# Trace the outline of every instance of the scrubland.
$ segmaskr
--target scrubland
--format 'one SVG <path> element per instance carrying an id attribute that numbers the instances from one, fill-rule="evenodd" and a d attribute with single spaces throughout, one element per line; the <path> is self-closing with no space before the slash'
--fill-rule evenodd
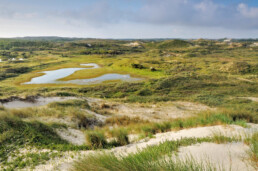
<path id="1" fill-rule="evenodd" d="M 235 40 L 230 43 L 225 43 L 221 40 L 139 40 L 135 46 L 128 46 L 129 43 L 135 41 L 84 39 L 32 41 L 28 40 L 0 39 L 0 48 L 0 80 L 0 170 L 7 170 L 127 170 L 229 170 L 222 165 L 218 169 L 218 164 L 211 161 L 200 161 L 192 156 L 185 160 L 177 156 L 181 148 L 205 143 L 226 144 L 242 143 L 248 150 L 244 151 L 248 168 L 255 170 L 257 166 L 258 82 L 258 47 L 251 46 L 254 41 L 246 40 Z M 97 63 L 101 68 L 86 70 L 79 70 L 61 80 L 68 80 L 93 78 L 108 73 L 129 74 L 141 80 L 133 82 L 124 82 L 117 80 L 107 81 L 100 83 L 87 85 L 65 84 L 21 84 L 43 74 L 39 72 L 65 68 L 78 67 L 87 63 Z M 216 134 L 208 133 L 203 136 L 197 134 L 184 136 L 180 134 L 181 138 L 172 138 L 176 133 L 202 128 L 207 131 L 218 127 L 232 132 L 245 131 L 238 134 Z M 4 105 L 17 101 L 36 104 L 39 97 L 60 97 L 68 99 L 47 104 L 23 108 L 17 108 L 15 104 L 8 107 Z M 119 148 L 129 149 L 131 145 L 135 151 L 122 154 Z M 140 144 L 145 147 L 137 150 Z"/>

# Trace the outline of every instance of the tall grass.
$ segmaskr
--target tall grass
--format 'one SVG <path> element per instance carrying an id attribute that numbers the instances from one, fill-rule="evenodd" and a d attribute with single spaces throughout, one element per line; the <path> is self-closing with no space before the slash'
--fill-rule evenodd
<path id="1" fill-rule="evenodd" d="M 158 160 L 146 161 L 145 158 L 146 156 L 143 155 L 139 157 L 135 158 L 125 158 L 121 159 L 117 158 L 114 154 L 103 154 L 105 155 L 95 156 L 91 156 L 86 159 L 76 163 L 74 166 L 73 171 L 104 171 L 102 170 L 109 171 L 161 171 L 165 170 L 174 171 L 197 171 L 206 170 L 211 171 L 216 170 L 216 167 L 214 166 L 209 162 L 198 162 L 192 158 L 188 158 L 187 160 L 182 160 L 178 158 L 173 158 L 175 159 L 170 158 L 160 157 L 160 159 Z"/>
<path id="2" fill-rule="evenodd" d="M 209 126 L 221 124 L 237 124 L 242 126 L 246 126 L 246 121 L 241 119 L 241 120 L 232 118 L 232 115 L 218 111 L 206 111 L 208 112 L 203 112 L 193 117 L 181 119 L 174 119 L 169 121 L 158 123 L 148 123 L 130 124 L 122 127 L 126 129 L 131 133 L 142 133 L 146 136 L 149 136 L 153 134 L 171 131 L 172 130 L 177 130 L 187 128 L 202 126 Z M 106 130 L 106 132 L 110 131 L 105 127 L 100 129 Z"/>
<path id="3" fill-rule="evenodd" d="M 121 128 L 119 129 L 112 130 L 112 135 L 115 139 L 113 143 L 117 145 L 117 146 L 121 146 L 126 145 L 130 143 L 129 140 L 128 136 L 128 132 L 127 130 L 122 128 L 121 130 Z"/>
<path id="4" fill-rule="evenodd" d="M 250 155 L 252 162 L 253 160 L 254 166 L 257 170 L 258 168 L 258 132 L 257 132 L 254 134 L 253 135 L 250 141 L 250 147 L 251 151 Z"/>
<path id="5" fill-rule="evenodd" d="M 140 138 L 149 137 L 153 137 L 154 134 L 177 130 L 202 126 L 210 126 L 224 124 L 234 124 L 239 125 L 245 127 L 247 126 L 246 121 L 241 119 L 242 120 L 235 119 L 229 114 L 218 111 L 207 111 L 198 114 L 197 116 L 181 119 L 174 119 L 169 121 L 157 123 L 149 122 L 139 123 L 135 123 L 129 119 L 125 119 L 128 124 L 123 125 L 117 124 L 119 121 L 111 119 L 111 121 L 108 121 L 105 126 L 98 127 L 94 130 L 90 131 L 91 133 L 96 132 L 97 135 L 99 131 L 106 137 L 111 137 L 117 141 L 113 141 L 113 145 L 116 146 L 125 145 L 129 143 L 128 134 L 139 134 Z M 114 126 L 116 129 L 110 129 L 110 126 Z M 124 118 L 122 121 L 124 122 Z"/>
<path id="6" fill-rule="evenodd" d="M 89 149 L 87 146 L 75 146 L 70 144 L 66 141 L 60 138 L 56 133 L 53 128 L 45 124 L 35 121 L 28 122 L 24 121 L 17 117 L 9 113 L 1 112 L 0 110 L 0 161 L 1 165 L 3 164 L 12 165 L 13 169 L 19 166 L 23 161 L 21 160 L 17 161 L 18 163 L 13 164 L 8 162 L 8 157 L 13 155 L 18 150 L 26 146 L 34 147 L 38 149 L 46 148 L 45 149 L 61 151 Z"/>
<path id="7" fill-rule="evenodd" d="M 136 153 L 129 154 L 126 156 L 118 156 L 114 154 L 110 153 L 104 153 L 95 155 L 91 155 L 81 160 L 76 162 L 73 169 L 75 171 L 94 170 L 121 171 L 119 170 L 127 171 L 136 170 L 134 171 L 155 170 L 163 170 L 186 171 L 191 170 L 195 171 L 206 170 L 215 170 L 217 169 L 208 162 L 200 162 L 202 163 L 196 161 L 192 158 L 188 158 L 188 160 L 181 160 L 174 155 L 178 149 L 178 148 L 182 146 L 186 146 L 198 143 L 205 142 L 212 142 L 215 140 L 212 138 L 186 138 L 181 140 L 173 141 L 168 141 L 156 146 L 150 146 L 143 150 Z"/>
<path id="8" fill-rule="evenodd" d="M 115 117 L 110 117 L 106 119 L 105 124 L 106 125 L 110 125 L 125 126 L 132 124 L 137 124 L 148 123 L 149 121 L 144 120 L 139 117 L 135 117 L 123 116 L 113 116 Z"/>
<path id="9" fill-rule="evenodd" d="M 98 125 L 99 122 L 97 120 L 93 115 L 89 114 L 85 111 L 82 109 L 89 108 L 87 101 L 81 100 L 68 100 L 70 101 L 60 102 L 49 103 L 47 107 L 27 108 L 21 109 L 3 109 L 4 112 L 9 114 L 20 118 L 35 118 L 42 117 L 61 118 L 65 118 L 71 121 L 72 122 L 77 123 L 78 128 L 89 128 L 93 125 Z"/>
<path id="10" fill-rule="evenodd" d="M 94 149 L 99 148 L 104 148 L 108 145 L 105 135 L 104 136 L 103 132 L 97 131 L 88 131 L 86 135 L 86 139 L 89 146 Z"/>

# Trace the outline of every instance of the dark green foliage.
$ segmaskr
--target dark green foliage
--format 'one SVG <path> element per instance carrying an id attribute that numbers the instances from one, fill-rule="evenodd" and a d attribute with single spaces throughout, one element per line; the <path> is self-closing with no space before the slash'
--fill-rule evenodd
<path id="1" fill-rule="evenodd" d="M 152 91 L 150 89 L 146 88 L 143 89 L 137 92 L 137 95 L 141 96 L 145 96 L 152 95 Z"/>
<path id="2" fill-rule="evenodd" d="M 59 102 L 54 102 L 49 104 L 48 106 L 52 108 L 58 108 L 69 107 L 73 107 L 86 108 L 90 108 L 90 107 L 87 101 L 85 100 L 67 100 L 69 101 Z"/>
<path id="3" fill-rule="evenodd" d="M 141 64 L 133 64 L 135 63 L 131 64 L 132 68 L 140 69 L 144 69 L 145 67 Z"/>
<path id="4" fill-rule="evenodd" d="M 21 74 L 26 73 L 31 71 L 31 68 L 27 67 L 21 67 L 17 68 L 10 68 L 4 69 L 4 70 L 0 72 L 0 81 L 6 79 L 6 78 L 15 77 Z"/>
<path id="5" fill-rule="evenodd" d="M 183 48 L 187 47 L 191 45 L 189 42 L 182 40 L 169 40 L 162 42 L 159 44 L 158 43 L 158 48 L 166 49 L 173 48 Z"/>

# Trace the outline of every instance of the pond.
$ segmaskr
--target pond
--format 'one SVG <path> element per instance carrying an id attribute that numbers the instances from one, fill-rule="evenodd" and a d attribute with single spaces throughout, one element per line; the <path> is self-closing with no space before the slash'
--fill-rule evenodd
<path id="1" fill-rule="evenodd" d="M 81 64 L 81 66 L 87 66 L 91 68 L 66 68 L 50 71 L 49 71 L 40 72 L 45 74 L 42 76 L 36 77 L 31 79 L 31 81 L 22 84 L 75 84 L 80 85 L 95 84 L 100 83 L 104 81 L 120 80 L 123 81 L 135 81 L 142 80 L 139 78 L 134 78 L 132 77 L 128 74 L 123 75 L 123 74 L 112 73 L 110 74 L 105 74 L 101 76 L 93 78 L 87 79 L 78 79 L 66 81 L 60 81 L 59 79 L 66 77 L 72 74 L 77 71 L 81 70 L 90 69 L 96 69 L 101 67 L 97 64 L 93 63 L 88 63 L 90 64 Z"/>

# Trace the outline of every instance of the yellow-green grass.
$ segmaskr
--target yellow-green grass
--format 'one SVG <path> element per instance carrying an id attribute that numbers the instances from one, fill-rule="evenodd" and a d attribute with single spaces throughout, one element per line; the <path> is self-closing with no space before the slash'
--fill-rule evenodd
<path id="1" fill-rule="evenodd" d="M 51 66 L 43 69 L 37 70 L 36 70 L 26 74 L 23 74 L 18 77 L 14 78 L 10 78 L 6 80 L 2 81 L 3 85 L 14 85 L 19 86 L 23 83 L 28 82 L 33 78 L 38 77 L 43 75 L 45 74 L 41 72 L 48 71 L 50 71 L 65 68 L 77 68 L 75 67 L 84 68 L 91 68 L 87 66 L 82 66 L 80 65 L 81 63 L 74 62 L 70 60 L 57 60 L 57 62 L 62 62 L 60 65 L 54 64 L 54 66 L 50 65 L 53 64 L 53 61 L 48 62 L 44 62 L 44 65 L 49 65 Z M 26 85 L 21 85 L 24 86 Z M 49 85 L 51 85 L 50 83 Z"/>
<path id="2" fill-rule="evenodd" d="M 84 56 L 80 56 L 72 59 L 61 60 L 63 59 L 55 60 L 55 62 L 62 62 L 58 65 L 53 65 L 51 60 L 43 63 L 46 65 L 50 65 L 49 67 L 42 69 L 33 71 L 29 73 L 20 75 L 19 77 L 6 79 L 7 80 L 2 81 L 3 85 L 10 85 L 28 87 L 34 87 L 51 86 L 58 87 L 68 85 L 66 84 L 51 84 L 29 85 L 22 85 L 22 83 L 29 82 L 33 78 L 44 75 L 43 71 L 48 71 L 55 70 L 63 68 L 71 68 L 75 67 L 84 68 L 90 68 L 86 66 L 82 66 L 79 64 L 88 63 L 95 63 L 95 62 L 101 66 L 101 68 L 95 69 L 80 70 L 67 77 L 66 77 L 59 80 L 65 81 L 77 79 L 83 79 L 94 78 L 105 74 L 112 73 L 125 74 L 129 74 L 133 77 L 142 78 L 159 78 L 165 75 L 162 71 L 151 72 L 150 69 L 136 69 L 131 67 L 129 59 L 119 60 L 114 60 L 115 63 L 111 66 L 107 66 L 112 60 L 109 59 L 105 60 L 104 59 L 98 60 L 101 58 L 98 56 L 93 56 L 92 59 L 85 59 Z M 69 84 L 69 86 L 81 86 L 77 85 Z M 110 82 L 116 82 L 120 80 L 114 80 Z M 106 81 L 109 82 L 111 81 Z"/>
<path id="3" fill-rule="evenodd" d="M 132 68 L 131 63 L 135 63 L 131 60 L 127 59 L 117 60 L 118 59 L 114 60 L 111 66 L 107 66 L 105 65 L 104 67 L 96 69 L 82 70 L 77 71 L 71 75 L 67 77 L 61 79 L 59 80 L 65 81 L 77 79 L 83 79 L 94 78 L 105 74 L 112 73 L 125 74 L 129 74 L 133 77 L 144 78 L 160 78 L 165 76 L 164 72 L 162 71 L 157 70 L 159 71 L 152 72 L 149 68 L 143 69 L 138 69 Z M 107 63 L 110 61 L 108 60 L 104 62 Z"/>

